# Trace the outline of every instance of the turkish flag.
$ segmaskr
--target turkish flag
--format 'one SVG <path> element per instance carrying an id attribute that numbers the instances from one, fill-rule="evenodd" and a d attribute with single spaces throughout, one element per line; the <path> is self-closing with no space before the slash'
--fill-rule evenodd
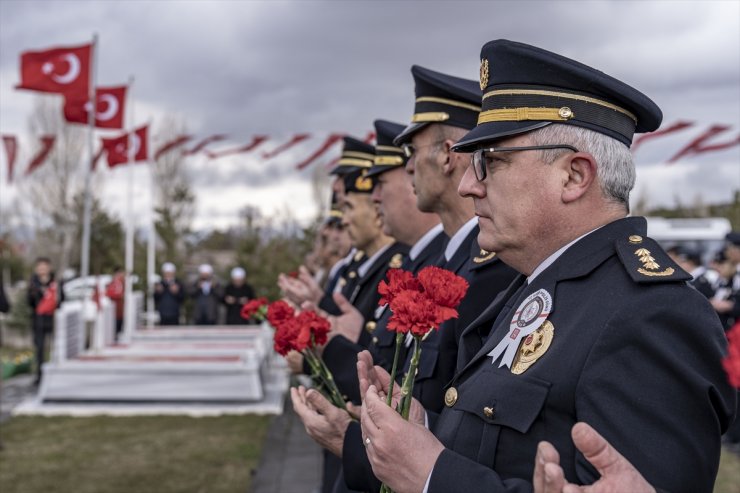
<path id="1" fill-rule="evenodd" d="M 112 138 L 101 138 L 102 146 L 106 152 L 108 165 L 111 168 L 129 162 L 129 134 L 125 134 L 118 137 Z M 134 161 L 146 161 L 148 158 L 148 125 L 138 129 L 133 132 L 131 141 L 133 147 Z"/>
<path id="2" fill-rule="evenodd" d="M 54 93 L 75 93 L 88 94 L 90 85 L 90 71 L 92 51 L 92 44 L 82 46 L 53 48 L 45 51 L 25 52 L 21 53 L 21 82 L 15 88 Z"/>
<path id="3" fill-rule="evenodd" d="M 669 164 L 674 163 L 682 158 L 696 154 L 724 149 L 734 146 L 740 143 L 740 136 L 730 141 L 722 143 L 710 145 L 706 145 L 705 142 L 713 137 L 730 129 L 732 127 L 725 125 L 712 125 L 709 129 L 687 144 L 666 162 Z"/>
<path id="4" fill-rule="evenodd" d="M 95 127 L 99 128 L 122 129 L 124 122 L 124 111 L 127 86 L 119 86 L 115 87 L 100 87 L 96 88 L 96 110 Z M 87 124 L 91 105 L 86 94 L 83 93 L 65 94 L 64 115 L 65 119 L 69 122 Z"/>
<path id="5" fill-rule="evenodd" d="M 155 162 L 163 155 L 178 147 L 183 145 L 189 141 L 194 137 L 190 135 L 180 135 L 169 141 L 164 144 L 155 152 L 154 157 Z"/>
<path id="6" fill-rule="evenodd" d="M 24 175 L 28 175 L 41 166 L 52 151 L 55 141 L 55 136 L 51 135 L 40 136 L 41 145 L 40 149 L 33 158 L 27 167 Z"/>

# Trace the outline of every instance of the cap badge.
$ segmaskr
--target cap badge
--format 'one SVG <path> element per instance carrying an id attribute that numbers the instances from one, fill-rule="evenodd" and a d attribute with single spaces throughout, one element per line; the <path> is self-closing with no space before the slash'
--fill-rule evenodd
<path id="1" fill-rule="evenodd" d="M 480 65 L 480 87 L 483 91 L 488 84 L 489 76 L 489 64 L 487 59 L 483 58 Z"/>
<path id="2" fill-rule="evenodd" d="M 372 189 L 373 185 L 371 179 L 363 176 L 361 176 L 356 179 L 355 184 L 355 188 L 359 191 L 368 191 Z"/>

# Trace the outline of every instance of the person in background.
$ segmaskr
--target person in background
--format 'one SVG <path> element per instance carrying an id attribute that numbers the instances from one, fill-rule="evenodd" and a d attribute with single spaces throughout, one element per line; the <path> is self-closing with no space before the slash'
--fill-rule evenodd
<path id="1" fill-rule="evenodd" d="M 115 337 L 117 342 L 123 327 L 124 311 L 125 281 L 125 275 L 124 270 L 119 266 L 115 266 L 113 277 L 111 281 L 106 287 L 105 293 L 108 298 L 112 300 L 115 305 L 116 328 Z"/>
<path id="2" fill-rule="evenodd" d="M 54 316 L 56 309 L 63 300 L 63 291 L 55 279 L 50 259 L 44 257 L 38 257 L 35 263 L 34 272 L 30 280 L 27 295 L 27 301 L 32 310 L 31 321 L 34 344 L 36 352 L 36 375 L 35 384 L 39 385 L 42 375 L 42 366 L 45 356 L 46 337 L 53 332 Z"/>
<path id="3" fill-rule="evenodd" d="M 191 288 L 190 295 L 194 303 L 193 323 L 196 325 L 214 325 L 217 323 L 219 302 L 221 289 L 218 283 L 213 276 L 213 267 L 209 264 L 201 264 L 198 270 L 199 276 L 195 283 Z"/>
<path id="4" fill-rule="evenodd" d="M 231 280 L 224 290 L 222 301 L 226 307 L 226 325 L 240 325 L 246 323 L 246 320 L 241 317 L 241 310 L 243 305 L 249 300 L 255 298 L 254 288 L 246 282 L 246 271 L 241 267 L 236 267 L 231 270 Z"/>
<path id="5" fill-rule="evenodd" d="M 10 310 L 10 304 L 6 295 L 3 284 L 2 277 L 0 277 L 0 313 L 8 313 Z"/>
<path id="6" fill-rule="evenodd" d="M 732 327 L 737 318 L 735 307 L 740 296 L 740 286 L 735 286 L 736 270 L 736 265 L 728 256 L 725 251 L 719 251 L 715 257 L 713 264 L 719 275 L 715 290 L 713 294 L 710 298 L 710 302 L 717 313 L 726 332 Z"/>
<path id="7" fill-rule="evenodd" d="M 702 265 L 700 253 L 695 250 L 680 246 L 674 246 L 665 251 L 678 265 L 692 276 L 692 280 L 688 282 L 708 299 L 712 297 L 715 291 L 715 285 L 719 277 L 717 272 Z"/>
<path id="8" fill-rule="evenodd" d="M 160 325 L 179 325 L 180 314 L 181 306 L 184 300 L 185 293 L 182 284 L 176 277 L 176 267 L 172 262 L 167 262 L 162 265 L 162 279 L 155 286 L 154 298 L 160 318 Z"/>

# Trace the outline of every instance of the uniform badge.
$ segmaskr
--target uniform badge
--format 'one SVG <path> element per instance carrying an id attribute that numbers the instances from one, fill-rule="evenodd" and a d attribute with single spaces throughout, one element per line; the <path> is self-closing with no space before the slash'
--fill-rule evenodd
<path id="1" fill-rule="evenodd" d="M 356 252 L 353 258 L 353 259 L 355 262 L 359 262 L 364 256 L 364 251 L 360 250 Z"/>
<path id="2" fill-rule="evenodd" d="M 481 59 L 480 70 L 480 87 L 482 91 L 487 87 L 489 78 L 489 65 L 488 60 L 484 58 L 485 59 Z"/>
<path id="3" fill-rule="evenodd" d="M 373 183 L 371 179 L 363 176 L 361 176 L 356 179 L 355 184 L 355 188 L 359 191 L 370 191 L 373 187 Z"/>
<path id="4" fill-rule="evenodd" d="M 389 267 L 392 268 L 396 269 L 401 267 L 403 260 L 402 254 L 398 253 L 394 255 L 393 255 L 389 263 Z"/>
<path id="5" fill-rule="evenodd" d="M 480 252 L 479 256 L 474 257 L 473 260 L 474 263 L 482 263 L 487 261 L 490 260 L 496 256 L 496 252 L 488 252 L 487 250 L 481 249 L 480 248 Z"/>
<path id="6" fill-rule="evenodd" d="M 662 271 L 657 271 L 661 266 L 657 263 L 649 250 L 645 248 L 640 248 L 635 251 L 635 254 L 639 259 L 643 266 L 637 269 L 639 273 L 648 276 L 659 276 L 659 277 L 672 275 L 675 271 L 671 266 Z"/>
<path id="7" fill-rule="evenodd" d="M 492 357 L 492 365 L 503 355 L 499 367 L 506 366 L 511 368 L 521 342 L 543 325 L 552 309 L 552 296 L 544 289 L 540 289 L 530 295 L 523 301 L 515 312 L 510 324 L 509 332 L 488 355 Z"/>
<path id="8" fill-rule="evenodd" d="M 554 335 L 554 325 L 547 319 L 539 328 L 522 340 L 520 347 L 510 371 L 515 374 L 520 374 L 524 372 L 542 356 L 549 348 Z"/>

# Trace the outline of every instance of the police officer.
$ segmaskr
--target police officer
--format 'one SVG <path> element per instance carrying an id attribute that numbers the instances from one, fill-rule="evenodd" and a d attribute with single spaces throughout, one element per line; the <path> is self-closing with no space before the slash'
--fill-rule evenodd
<path id="1" fill-rule="evenodd" d="M 411 181 L 405 171 L 406 158 L 401 148 L 393 145 L 393 139 L 405 128 L 401 125 L 383 120 L 375 120 L 377 143 L 373 165 L 364 176 L 375 181 L 372 198 L 382 222 L 382 232 L 401 243 L 411 245 L 408 255 L 391 260 L 391 266 L 415 272 L 427 265 L 433 264 L 439 257 L 447 241 L 438 215 L 434 213 L 423 213 L 416 208 Z M 378 307 L 376 298 L 374 312 L 370 318 L 348 303 L 340 303 L 343 314 L 335 324 L 335 332 L 323 350 L 323 358 L 332 373 L 341 392 L 351 401 L 360 402 L 356 365 L 358 352 L 368 347 L 390 369 L 395 348 L 395 333 L 385 330 L 390 313 L 385 306 Z M 333 417 L 334 431 L 333 436 L 318 436 L 319 432 L 312 425 L 311 418 L 316 416 L 295 390 L 294 395 L 294 408 L 304 422 L 308 432 L 336 456 L 340 456 L 344 433 L 351 420 L 347 414 L 338 410 L 328 409 L 323 418 Z M 343 473 L 339 473 L 333 488 L 334 493 L 348 491 Z M 378 279 L 373 288 L 377 294 Z M 360 442 L 360 452 L 365 455 Z M 379 345 L 379 339 L 386 344 Z M 330 457 L 327 462 L 335 460 Z M 373 337 L 368 341 L 368 335 Z"/>
<path id="2" fill-rule="evenodd" d="M 415 273 L 425 266 L 433 264 L 440 256 L 448 239 L 443 230 L 439 217 L 436 213 L 425 213 L 417 210 L 411 181 L 405 170 L 406 158 L 401 148 L 393 145 L 393 140 L 405 127 L 382 119 L 374 122 L 377 139 L 376 153 L 373 165 L 365 176 L 376 179 L 372 197 L 382 222 L 382 232 L 411 247 L 401 264 L 395 266 Z M 376 306 L 371 319 L 361 318 L 358 310 L 355 320 L 363 322 L 352 326 L 338 324 L 339 333 L 331 339 L 324 349 L 323 356 L 330 368 L 341 391 L 352 401 L 360 402 L 356 368 L 357 353 L 366 347 L 370 349 L 377 361 L 382 361 L 385 367 L 390 369 L 395 350 L 395 333 L 385 329 L 390 313 L 386 306 Z M 358 344 L 363 327 L 372 337 L 369 346 Z M 357 310 L 354 306 L 346 310 Z"/>
<path id="3" fill-rule="evenodd" d="M 457 188 L 470 162 L 469 156 L 451 152 L 451 148 L 460 137 L 475 126 L 480 108 L 481 93 L 477 82 L 443 74 L 415 65 L 411 70 L 415 83 L 416 99 L 411 123 L 394 140 L 394 144 L 402 145 L 408 159 L 405 170 L 412 176 L 417 208 L 421 211 L 439 213 L 445 232 L 452 237 L 435 264 L 466 278 L 470 285 L 467 295 L 459 308 L 460 318 L 447 322 L 422 343 L 422 355 L 414 387 L 414 395 L 429 409 L 439 411 L 443 402 L 444 385 L 453 377 L 458 353 L 458 341 L 462 330 L 499 292 L 510 284 L 516 272 L 498 259 L 495 253 L 482 250 L 477 243 L 478 227 L 471 200 L 457 194 Z M 373 475 L 362 445 L 359 428 L 355 422 L 347 426 L 341 451 L 347 485 L 353 488 L 372 491 L 379 489 L 379 483 Z M 382 332 L 384 321 L 380 319 L 376 358 L 379 354 L 387 370 L 388 355 L 395 345 L 395 334 Z M 408 368 L 410 357 L 407 353 L 404 368 Z"/>
<path id="4" fill-rule="evenodd" d="M 481 87 L 485 89 L 478 125 L 453 148 L 474 153 L 472 165 L 460 185 L 460 193 L 473 197 L 481 228 L 478 242 L 523 274 L 463 332 L 457 372 L 445 395 L 445 407 L 439 416 L 428 415 L 433 433 L 423 428 L 424 415 L 417 406 L 412 412 L 415 423 L 402 420 L 377 394 L 381 381 L 364 352 L 358 365 L 365 394 L 361 422 L 368 456 L 377 475 L 396 491 L 530 491 L 537 442 L 547 439 L 560 453 L 560 464 L 568 481 L 590 485 L 600 476 L 575 448 L 569 434 L 576 421 L 587 421 L 656 487 L 675 492 L 711 491 L 719 462 L 721 434 L 733 417 L 736 402 L 720 364 L 725 344 L 723 331 L 705 298 L 685 283 L 689 278 L 646 233 L 645 218 L 627 217 L 629 192 L 634 183 L 634 167 L 629 149 L 634 132 L 655 131 L 663 118 L 658 106 L 637 90 L 597 70 L 542 49 L 505 40 L 488 42 L 481 51 Z M 465 346 L 491 327 L 489 336 L 480 350 L 466 351 Z"/>
<path id="5" fill-rule="evenodd" d="M 352 249 L 340 263 L 332 267 L 327 284 L 323 290 L 304 267 L 299 268 L 299 274 L 297 280 L 285 275 L 279 275 L 278 285 L 285 296 L 298 306 L 305 302 L 315 303 L 323 310 L 332 314 L 341 313 L 333 298 L 334 293 L 340 293 L 347 298 L 351 297 L 356 282 L 358 269 L 369 259 L 366 253 L 350 238 Z M 344 136 L 343 141 L 343 151 L 337 164 L 329 173 L 335 177 L 332 186 L 332 206 L 329 219 L 334 227 L 340 227 L 342 236 L 348 233 L 344 223 L 345 177 L 350 173 L 369 169 L 373 165 L 374 153 L 373 146 L 350 136 Z M 379 238 L 380 241 L 387 243 L 389 238 Z M 367 227 L 373 227 L 369 222 Z"/>

